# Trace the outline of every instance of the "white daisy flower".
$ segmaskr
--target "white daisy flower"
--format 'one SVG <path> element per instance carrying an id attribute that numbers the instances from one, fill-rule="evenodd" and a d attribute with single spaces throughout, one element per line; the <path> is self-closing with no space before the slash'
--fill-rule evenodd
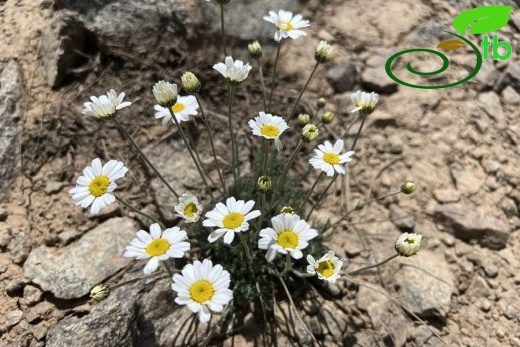
<path id="1" fill-rule="evenodd" d="M 258 210 L 251 211 L 255 203 L 253 200 L 246 202 L 243 200 L 236 201 L 235 197 L 231 197 L 226 200 L 226 204 L 218 203 L 213 210 L 206 213 L 205 216 L 207 219 L 203 221 L 203 226 L 210 227 L 218 227 L 208 236 L 208 240 L 211 244 L 224 235 L 224 243 L 230 244 L 233 241 L 235 233 L 246 231 L 249 229 L 249 225 L 248 221 L 259 216 L 262 213 Z"/>
<path id="2" fill-rule="evenodd" d="M 293 39 L 299 38 L 301 36 L 305 36 L 307 35 L 304 31 L 299 29 L 311 26 L 310 25 L 308 20 L 303 20 L 301 15 L 297 15 L 293 16 L 292 12 L 288 11 L 280 10 L 277 15 L 275 11 L 270 11 L 268 16 L 264 16 L 263 19 L 269 22 L 274 24 L 278 29 L 274 34 L 274 38 L 276 42 L 280 42 L 281 40 L 289 37 Z"/>
<path id="3" fill-rule="evenodd" d="M 171 83 L 161 80 L 155 84 L 153 88 L 153 92 L 154 96 L 159 104 L 160 105 L 166 107 L 170 105 L 177 99 L 178 93 L 177 84 Z"/>
<path id="4" fill-rule="evenodd" d="M 185 194 L 179 197 L 179 205 L 175 206 L 175 210 L 178 216 L 182 217 L 186 223 L 194 223 L 199 220 L 202 213 L 202 207 L 197 198 L 190 194 Z"/>
<path id="5" fill-rule="evenodd" d="M 186 231 L 182 230 L 179 227 L 167 228 L 162 233 L 159 224 L 155 223 L 150 226 L 150 233 L 143 230 L 138 231 L 135 238 L 131 241 L 130 245 L 125 248 L 124 257 L 134 257 L 137 259 L 150 259 L 144 268 L 144 274 L 147 275 L 157 270 L 159 262 L 171 258 L 182 258 L 186 252 L 190 249 L 190 244 L 184 240 L 188 239 Z"/>
<path id="6" fill-rule="evenodd" d="M 275 145 L 278 151 L 282 150 L 283 146 L 279 138 L 279 137 L 285 130 L 289 128 L 286 122 L 282 118 L 278 116 L 274 116 L 263 112 L 259 112 L 259 116 L 255 117 L 255 120 L 250 120 L 248 124 L 251 128 L 254 135 L 261 136 L 267 139 L 274 139 Z"/>
<path id="7" fill-rule="evenodd" d="M 83 171 L 83 175 L 78 178 L 76 182 L 76 187 L 69 190 L 69 194 L 71 194 L 75 204 L 85 208 L 91 205 L 91 213 L 96 214 L 102 209 L 115 201 L 115 196 L 109 193 L 114 191 L 117 186 L 114 181 L 125 176 L 128 169 L 123 163 L 115 160 L 110 160 L 103 167 L 100 159 L 96 158 L 91 162 L 91 166 L 87 166 Z"/>
<path id="8" fill-rule="evenodd" d="M 213 68 L 219 72 L 233 85 L 238 85 L 242 82 L 247 78 L 248 74 L 252 67 L 247 63 L 246 65 L 240 60 L 233 61 L 233 59 L 230 55 L 225 58 L 225 63 L 219 63 L 214 65 Z"/>
<path id="9" fill-rule="evenodd" d="M 307 267 L 307 273 L 312 274 L 317 274 L 319 279 L 335 283 L 340 276 L 340 272 L 344 262 L 344 260 L 340 260 L 333 251 L 328 251 L 325 255 L 318 260 L 315 260 L 311 254 L 307 255 L 307 260 L 309 264 Z"/>
<path id="10" fill-rule="evenodd" d="M 278 253 L 286 254 L 289 253 L 295 259 L 299 259 L 303 257 L 301 250 L 308 246 L 308 241 L 312 239 L 318 235 L 317 231 L 311 228 L 309 224 L 297 215 L 285 213 L 276 216 L 271 219 L 272 228 L 266 228 L 261 230 L 259 234 L 261 238 L 258 242 L 258 249 L 267 249 L 266 258 L 268 262 L 273 261 Z"/>
<path id="11" fill-rule="evenodd" d="M 374 92 L 369 93 L 358 91 L 355 93 L 351 94 L 351 98 L 356 106 L 351 112 L 352 113 L 359 111 L 361 111 L 361 114 L 364 116 L 371 114 L 374 110 L 378 101 L 378 95 Z"/>
<path id="12" fill-rule="evenodd" d="M 114 89 L 110 89 L 107 94 L 98 97 L 92 96 L 91 97 L 92 102 L 88 102 L 84 103 L 84 108 L 82 112 L 83 114 L 97 118 L 109 118 L 115 116 L 116 111 L 131 105 L 131 102 L 123 102 L 125 94 L 124 92 L 120 93 L 118 96 Z"/>
<path id="13" fill-rule="evenodd" d="M 415 255 L 419 251 L 421 244 L 422 239 L 422 235 L 414 233 L 402 233 L 398 238 L 395 244 L 395 248 L 397 252 L 400 256 L 409 257 Z"/>
<path id="14" fill-rule="evenodd" d="M 178 123 L 189 120 L 189 116 L 192 115 L 194 116 L 198 114 L 197 109 L 198 111 L 199 106 L 194 96 L 190 95 L 191 96 L 178 96 L 175 104 L 171 108 L 175 116 Z M 162 124 L 165 125 L 172 119 L 171 114 L 168 108 L 159 105 L 155 105 L 154 108 L 156 112 L 154 117 L 157 119 L 162 119 Z"/>
<path id="15" fill-rule="evenodd" d="M 233 298 L 233 292 L 229 289 L 230 281 L 230 274 L 220 265 L 213 265 L 211 260 L 206 259 L 201 262 L 196 260 L 191 264 L 187 264 L 182 270 L 182 274 L 174 274 L 171 288 L 178 294 L 174 301 L 180 305 L 187 305 L 188 309 L 194 313 L 198 313 L 199 322 L 205 323 L 209 322 L 212 312 L 218 313 L 223 311 L 224 305 L 227 305 Z"/>
<path id="16" fill-rule="evenodd" d="M 323 171 L 329 176 L 333 176 L 335 171 L 339 174 L 345 174 L 345 170 L 342 164 L 343 164 L 352 160 L 351 156 L 355 153 L 353 151 L 349 151 L 343 154 L 341 154 L 344 144 L 343 140 L 340 139 L 332 146 L 330 142 L 326 141 L 322 144 L 318 145 L 318 149 L 314 149 L 314 155 L 309 161 L 312 166 L 317 169 L 321 169 Z"/>

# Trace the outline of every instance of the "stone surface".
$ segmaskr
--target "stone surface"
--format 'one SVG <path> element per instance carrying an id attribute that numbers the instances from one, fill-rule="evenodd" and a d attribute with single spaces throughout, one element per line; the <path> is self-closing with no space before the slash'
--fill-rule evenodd
<path id="1" fill-rule="evenodd" d="M 514 61 L 510 61 L 505 71 L 501 75 L 495 85 L 495 89 L 499 92 L 508 86 L 510 86 L 520 93 L 520 63 L 519 59 Z"/>
<path id="2" fill-rule="evenodd" d="M 13 60 L 9 60 L 0 74 L 0 199 L 5 193 L 17 172 L 20 164 L 20 133 L 22 129 L 21 116 L 19 105 L 19 101 L 21 100 L 23 91 L 20 68 L 17 62 Z"/>
<path id="3" fill-rule="evenodd" d="M 63 186 L 65 184 L 62 182 L 52 181 L 48 181 L 45 187 L 45 192 L 47 195 L 51 195 L 59 192 Z"/>
<path id="4" fill-rule="evenodd" d="M 454 276 L 443 256 L 429 251 L 421 250 L 416 256 L 408 258 L 400 258 L 401 262 L 399 269 L 395 275 L 395 282 L 400 298 L 405 306 L 409 308 L 420 317 L 425 318 L 429 318 L 436 317 L 445 320 L 450 310 L 451 296 L 456 290 L 454 284 Z"/>
<path id="5" fill-rule="evenodd" d="M 413 215 L 402 209 L 397 205 L 394 204 L 390 206 L 390 217 L 392 221 L 400 230 L 408 232 L 413 230 L 415 226 L 415 220 Z"/>
<path id="6" fill-rule="evenodd" d="M 23 292 L 23 296 L 26 304 L 31 306 L 41 301 L 42 295 L 42 291 L 36 287 L 35 287 L 31 285 L 28 285 L 24 287 Z"/>
<path id="7" fill-rule="evenodd" d="M 30 229 L 27 227 L 20 227 L 12 231 L 12 239 L 9 245 L 9 249 L 11 253 L 11 257 L 12 261 L 16 264 L 22 264 L 28 257 L 32 247 L 34 241 L 30 236 Z"/>
<path id="8" fill-rule="evenodd" d="M 41 246 L 32 251 L 24 266 L 24 275 L 45 291 L 50 291 L 57 298 L 66 299 L 79 298 L 87 294 L 93 286 L 101 282 L 119 271 L 129 263 L 132 259 L 123 257 L 123 253 L 125 248 L 135 236 L 137 229 L 133 220 L 126 218 L 114 218 L 91 230 L 75 243 L 58 250 Z"/>
<path id="9" fill-rule="evenodd" d="M 482 167 L 476 161 L 467 159 L 464 164 L 455 164 L 450 168 L 450 172 L 452 177 L 455 182 L 456 187 L 458 192 L 463 196 L 467 197 L 472 195 L 478 192 L 485 183 L 486 175 Z"/>
<path id="10" fill-rule="evenodd" d="M 520 102 L 520 95 L 515 89 L 510 86 L 507 86 L 502 92 L 503 99 L 506 104 L 514 105 L 518 105 Z"/>
<path id="11" fill-rule="evenodd" d="M 357 81 L 357 73 L 356 64 L 349 62 L 347 62 L 340 65 L 335 66 L 328 70 L 326 74 L 326 78 L 329 83 L 333 88 L 336 93 L 343 93 L 352 90 Z"/>
<path id="12" fill-rule="evenodd" d="M 434 189 L 432 192 L 436 200 L 441 203 L 447 203 L 458 202 L 460 199 L 460 194 L 457 190 L 451 189 Z"/>
<path id="13" fill-rule="evenodd" d="M 398 88 L 398 84 L 389 77 L 384 69 L 376 68 L 367 68 L 362 72 L 361 77 L 361 85 L 369 91 L 373 91 L 377 93 L 384 94 L 391 94 L 397 92 Z"/>
<path id="14" fill-rule="evenodd" d="M 434 211 L 434 216 L 437 222 L 441 223 L 445 227 L 447 231 L 451 233 L 456 237 L 465 241 L 469 241 L 473 239 L 478 240 L 481 245 L 492 249 L 500 249 L 506 246 L 510 231 L 508 226 L 500 220 L 478 209 L 473 205 L 465 203 L 448 203 L 450 204 L 438 205 Z"/>
<path id="15" fill-rule="evenodd" d="M 499 77 L 500 73 L 495 67 L 492 62 L 488 61 L 483 61 L 481 68 L 475 77 L 472 83 L 477 90 L 481 90 L 488 89 L 494 86 L 495 83 Z"/>
<path id="16" fill-rule="evenodd" d="M 505 115 L 502 108 L 499 96 L 495 92 L 492 91 L 488 92 L 479 94 L 478 99 L 480 106 L 491 118 L 495 120 L 495 124 L 501 124 L 499 125 L 505 124 Z"/>
<path id="17" fill-rule="evenodd" d="M 398 123 L 395 117 L 383 111 L 378 110 L 378 112 L 375 112 L 368 117 L 367 122 L 367 127 L 383 128 L 390 127 L 398 127 Z"/>
<path id="18" fill-rule="evenodd" d="M 4 222 L 7 218 L 8 216 L 8 211 L 4 208 L 0 208 L 0 222 Z"/>

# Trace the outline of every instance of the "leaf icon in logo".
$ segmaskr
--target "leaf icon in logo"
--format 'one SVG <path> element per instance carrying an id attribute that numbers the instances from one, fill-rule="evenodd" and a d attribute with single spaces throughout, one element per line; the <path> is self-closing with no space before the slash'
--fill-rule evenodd
<path id="1" fill-rule="evenodd" d="M 437 45 L 437 48 L 440 48 L 446 50 L 456 50 L 461 48 L 464 46 L 464 42 L 460 40 L 453 39 L 451 40 L 447 40 L 442 42 Z"/>
<path id="2" fill-rule="evenodd" d="M 454 28 L 460 33 L 464 35 L 467 29 L 471 26 L 470 31 L 471 34 L 479 34 L 486 33 L 498 30 L 507 25 L 510 16 L 509 14 L 514 8 L 510 6 L 500 5 L 492 5 L 488 6 L 484 6 L 475 8 L 461 13 L 454 19 L 453 24 Z"/>

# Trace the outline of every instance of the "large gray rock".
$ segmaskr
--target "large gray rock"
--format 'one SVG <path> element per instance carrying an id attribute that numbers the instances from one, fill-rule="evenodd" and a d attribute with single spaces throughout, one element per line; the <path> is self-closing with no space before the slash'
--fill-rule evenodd
<path id="1" fill-rule="evenodd" d="M 451 298 L 452 294 L 455 290 L 453 274 L 443 256 L 429 251 L 425 251 L 421 250 L 416 256 L 408 258 L 401 258 L 401 265 L 395 275 L 395 282 L 402 303 L 420 317 L 425 318 L 436 317 L 445 320 L 450 310 Z"/>
<path id="2" fill-rule="evenodd" d="M 334 89 L 335 93 L 343 93 L 352 90 L 357 81 L 357 75 L 356 64 L 349 62 L 347 62 L 340 65 L 334 67 L 327 71 L 326 78 L 329 83 Z"/>
<path id="3" fill-rule="evenodd" d="M 465 241 L 469 241 L 473 239 L 478 240 L 481 245 L 492 249 L 501 249 L 505 247 L 510 233 L 509 227 L 502 221 L 478 209 L 473 205 L 461 203 L 450 203 L 437 206 L 434 211 L 434 216 L 437 222 L 441 224 L 452 234 L 456 237 Z"/>
<path id="4" fill-rule="evenodd" d="M 41 246 L 33 250 L 24 265 L 24 275 L 45 291 L 49 291 L 56 297 L 62 299 L 80 298 L 88 294 L 92 287 L 121 270 L 132 260 L 123 256 L 124 249 L 135 236 L 137 230 L 134 220 L 127 218 L 114 218 L 100 225 L 87 233 L 75 243 L 57 250 L 45 246 Z"/>
<path id="5" fill-rule="evenodd" d="M 501 92 L 505 87 L 509 86 L 513 87 L 517 92 L 520 92 L 520 60 L 510 62 L 505 70 L 499 78 L 495 86 L 495 90 Z"/>
<path id="6" fill-rule="evenodd" d="M 19 65 L 14 60 L 10 60 L 5 66 L 0 74 L 0 197 L 4 194 L 18 171 L 20 163 L 20 133 L 22 129 L 20 110 L 18 104 L 22 96 L 23 90 Z"/>

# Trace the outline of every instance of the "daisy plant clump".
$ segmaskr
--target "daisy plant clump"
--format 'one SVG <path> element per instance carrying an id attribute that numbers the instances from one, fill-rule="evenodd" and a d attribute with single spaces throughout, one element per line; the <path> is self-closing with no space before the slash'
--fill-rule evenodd
<path id="1" fill-rule="evenodd" d="M 294 118 L 301 99 L 317 68 L 334 58 L 332 45 L 324 41 L 307 53 L 315 58 L 315 63 L 297 98 L 288 105 L 286 99 L 273 103 L 277 64 L 282 43 L 308 36 L 304 30 L 311 23 L 300 15 L 283 10 L 271 11 L 263 19 L 275 25 L 272 37 L 276 46 L 270 90 L 264 84 L 261 58 L 266 58 L 260 42 L 256 41 L 243 48 L 256 63 L 255 69 L 248 63 L 227 54 L 225 35 L 224 5 L 233 6 L 231 1 L 208 2 L 208 6 L 220 6 L 223 56 L 207 71 L 227 86 L 227 105 L 213 111 L 227 113 L 228 132 L 218 135 L 211 126 L 204 105 L 204 85 L 196 75 L 187 70 L 175 82 L 159 81 L 149 89 L 155 103 L 148 116 L 179 134 L 203 184 L 188 192 L 178 192 L 179 185 L 168 181 L 147 157 L 119 118 L 118 111 L 133 112 L 123 93 L 118 94 L 112 89 L 100 97 L 92 96 L 82 112 L 91 118 L 113 121 L 119 131 L 153 173 L 168 189 L 178 203 L 170 207 L 178 219 L 167 221 L 145 212 L 124 199 L 125 192 L 117 190 L 116 181 L 124 178 L 129 169 L 120 161 L 95 159 L 85 167 L 70 192 L 73 202 L 95 214 L 116 201 L 127 209 L 142 216 L 143 229 L 136 231 L 134 239 L 124 240 L 126 248 L 122 256 L 141 261 L 144 276 L 114 285 L 102 283 L 92 289 L 91 298 L 99 302 L 109 299 L 111 292 L 119 287 L 155 276 L 168 280 L 175 299 L 169 304 L 184 306 L 202 323 L 211 325 L 204 345 L 210 343 L 216 328 L 252 313 L 260 327 L 268 328 L 275 320 L 276 302 L 288 300 L 296 310 L 295 303 L 304 300 L 317 283 L 331 285 L 400 256 L 407 257 L 417 254 L 423 236 L 403 233 L 389 249 L 395 252 L 383 261 L 347 271 L 347 260 L 336 255 L 345 251 L 327 242 L 331 230 L 337 233 L 344 232 L 352 214 L 372 203 L 399 194 L 411 194 L 416 188 L 412 182 L 399 183 L 397 190 L 373 196 L 348 207 L 335 202 L 334 194 L 326 195 L 338 177 L 345 177 L 364 153 L 356 147 L 367 118 L 377 109 L 378 94 L 359 91 L 351 95 L 356 120 L 347 128 L 357 125 L 355 136 L 348 136 L 346 131 L 339 137 L 327 127 L 334 126 L 334 111 L 324 109 L 327 104 L 323 96 Z M 242 85 L 252 78 L 254 72 L 259 79 L 262 93 L 253 105 L 259 105 L 246 120 L 237 116 L 235 94 L 248 92 Z M 323 221 L 314 213 L 325 200 L 332 204 L 336 218 Z M 225 143 L 230 143 L 229 157 L 222 161 L 223 153 L 217 153 L 213 138 L 218 136 Z M 207 133 L 206 144 L 195 141 L 191 131 L 202 122 Z M 245 165 L 245 148 L 239 148 L 238 143 L 251 143 L 253 147 L 250 165 Z M 348 195 L 349 190 L 342 184 L 343 194 Z M 251 94 L 252 101 L 259 94 Z"/>

